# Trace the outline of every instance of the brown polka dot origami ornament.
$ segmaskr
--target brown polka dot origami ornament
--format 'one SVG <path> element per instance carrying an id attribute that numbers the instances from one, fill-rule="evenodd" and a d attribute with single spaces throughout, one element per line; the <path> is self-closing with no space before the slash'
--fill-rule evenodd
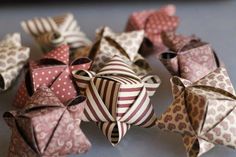
<path id="1" fill-rule="evenodd" d="M 140 53 L 144 56 L 149 55 L 154 53 L 157 55 L 166 50 L 166 48 L 162 41 L 161 37 L 161 33 L 164 32 L 175 31 L 177 28 L 179 24 L 179 18 L 175 15 L 176 9 L 174 5 L 168 5 L 163 7 L 158 10 L 146 10 L 132 13 L 129 18 L 127 23 L 126 30 L 127 31 L 140 30 L 144 30 L 146 35 L 146 41 L 145 39 L 140 50 Z"/>
<path id="2" fill-rule="evenodd" d="M 121 56 L 123 60 L 139 75 L 144 75 L 151 71 L 151 69 L 149 65 L 146 61 L 138 52 L 139 49 L 141 44 L 144 37 L 144 32 L 142 31 L 134 31 L 126 33 L 114 33 L 109 27 L 105 27 L 97 31 L 97 41 L 93 46 L 90 53 L 89 57 L 94 60 L 93 64 L 92 65 L 92 70 L 96 72 L 100 70 L 106 63 L 108 61 L 115 55 Z"/>
<path id="3" fill-rule="evenodd" d="M 87 58 L 79 58 L 71 62 L 69 60 L 69 47 L 66 45 L 62 45 L 44 55 L 43 58 L 37 61 L 30 61 L 29 66 L 29 70 L 26 74 L 25 79 L 20 86 L 14 104 L 14 106 L 22 108 L 26 103 L 27 99 L 36 91 L 36 89 L 43 85 L 49 87 L 63 103 L 67 103 L 67 101 L 77 96 L 78 92 L 72 78 L 72 71 L 75 70 L 85 69 L 89 69 L 91 64 L 91 60 Z"/>
<path id="4" fill-rule="evenodd" d="M 191 81 L 176 77 L 171 78 L 172 89 L 174 100 L 165 113 L 163 113 L 157 121 L 157 125 L 160 129 L 168 131 L 176 132 L 182 135 L 185 148 L 189 157 L 196 157 L 200 156 L 205 153 L 211 149 L 216 145 L 222 145 L 227 146 L 231 148 L 236 148 L 236 97 L 235 92 L 228 75 L 225 69 L 221 67 L 210 73 L 203 78 L 193 83 Z"/>
<path id="5" fill-rule="evenodd" d="M 15 33 L 13 34 L 9 34 L 1 41 L 0 42 L 0 92 L 3 91 L 7 90 L 12 84 L 16 78 L 20 73 L 20 72 L 28 60 L 28 59 L 30 55 L 30 49 L 27 47 L 22 46 L 21 42 L 21 38 L 19 33 Z"/>
<path id="6" fill-rule="evenodd" d="M 72 53 L 71 54 L 72 58 L 79 57 L 87 57 L 89 50 L 90 47 L 92 43 L 81 30 L 77 22 L 74 17 L 72 13 L 68 13 L 66 14 L 65 14 L 53 17 L 47 17 L 35 18 L 31 20 L 23 21 L 21 24 L 24 31 L 32 36 L 40 46 L 44 52 L 47 52 L 63 44 L 68 44 Z"/>
<path id="7" fill-rule="evenodd" d="M 82 92 L 87 98 L 87 103 L 82 120 L 86 121 L 95 122 L 106 136 L 113 146 L 119 143 L 122 138 L 130 128 L 133 125 L 142 127 L 146 128 L 155 125 L 156 118 L 153 107 L 149 97 L 153 95 L 160 83 L 160 81 L 158 77 L 154 75 L 147 75 L 143 77 L 137 76 L 135 72 L 125 63 L 123 59 L 118 56 L 114 56 L 111 60 L 106 63 L 106 65 L 96 73 L 91 71 L 81 70 L 75 72 L 75 76 L 76 82 L 78 86 Z"/>
<path id="8" fill-rule="evenodd" d="M 164 52 L 159 56 L 160 60 L 172 75 L 175 75 L 189 80 L 193 82 L 198 80 L 213 71 L 220 66 L 219 60 L 218 60 L 217 56 L 209 44 L 200 40 L 200 39 L 194 36 L 186 37 L 181 35 L 177 35 L 172 32 L 168 33 L 162 33 L 163 40 L 164 42 L 168 47 L 171 51 Z"/>
<path id="9" fill-rule="evenodd" d="M 5 112 L 3 116 L 8 125 L 11 129 L 12 133 L 8 155 L 8 157 L 63 157 L 72 154 L 81 154 L 87 152 L 91 146 L 89 141 L 84 134 L 80 128 L 81 118 L 86 102 L 86 99 L 83 95 L 70 100 L 65 106 L 49 88 L 40 86 L 42 87 L 38 88 L 31 98 L 27 102 L 27 104 L 22 110 Z"/>

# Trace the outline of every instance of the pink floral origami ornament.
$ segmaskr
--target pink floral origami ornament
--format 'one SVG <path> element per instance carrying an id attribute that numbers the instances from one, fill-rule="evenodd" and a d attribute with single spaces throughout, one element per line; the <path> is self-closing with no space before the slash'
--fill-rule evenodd
<path id="1" fill-rule="evenodd" d="M 62 157 L 66 156 L 70 154 L 81 154 L 87 152 L 91 146 L 90 142 L 88 140 L 80 128 L 81 119 L 81 115 L 83 112 L 86 101 L 86 98 L 82 96 L 77 97 L 68 102 L 65 106 L 48 87 L 40 87 L 27 102 L 27 103 L 23 109 L 19 111 L 13 111 L 5 112 L 3 116 L 8 125 L 12 130 L 12 134 L 9 148 L 8 157 Z"/>
<path id="2" fill-rule="evenodd" d="M 202 41 L 198 38 L 194 36 L 192 36 L 186 37 L 181 35 L 177 35 L 171 32 L 167 33 L 163 33 L 163 40 L 166 45 L 172 51 L 163 52 L 159 57 L 160 60 L 172 75 L 187 79 L 193 82 L 198 80 L 216 69 L 222 65 L 219 61 L 219 60 L 216 54 L 208 43 Z"/>

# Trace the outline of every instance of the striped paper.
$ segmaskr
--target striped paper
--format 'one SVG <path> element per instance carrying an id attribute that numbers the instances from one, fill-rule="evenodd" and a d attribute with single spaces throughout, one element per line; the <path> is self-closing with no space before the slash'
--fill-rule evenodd
<path id="1" fill-rule="evenodd" d="M 99 72 L 95 74 L 94 72 L 83 70 L 76 71 L 74 75 L 77 84 L 83 94 L 87 96 L 87 105 L 84 112 L 83 119 L 85 121 L 91 121 L 96 123 L 113 146 L 119 143 L 121 139 L 126 133 L 130 129 L 131 125 L 141 126 L 147 128 L 153 126 L 155 123 L 156 118 L 153 107 L 149 97 L 153 95 L 160 83 L 159 77 L 152 75 L 148 75 L 141 78 L 138 76 L 136 74 L 119 56 L 114 56 Z"/>
<path id="2" fill-rule="evenodd" d="M 77 23 L 77 22 L 74 17 L 73 14 L 70 13 L 62 15 L 53 17 L 37 18 L 37 17 L 31 20 L 23 21 L 21 24 L 24 31 L 32 36 L 38 43 L 45 52 L 46 52 L 62 44 L 68 44 L 72 51 L 77 51 L 78 47 L 79 48 L 87 47 L 91 45 L 91 42 L 81 30 Z M 88 55 L 86 54 L 82 54 L 82 56 Z"/>

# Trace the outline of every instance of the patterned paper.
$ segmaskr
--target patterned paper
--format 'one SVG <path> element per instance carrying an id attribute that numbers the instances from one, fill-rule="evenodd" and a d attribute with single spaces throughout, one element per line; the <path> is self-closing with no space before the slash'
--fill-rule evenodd
<path id="1" fill-rule="evenodd" d="M 222 68 L 218 68 L 198 81 L 194 83 L 184 79 L 177 77 L 173 77 L 171 80 L 172 85 L 172 89 L 174 100 L 167 110 L 157 121 L 157 125 L 160 129 L 165 130 L 171 131 L 179 133 L 183 136 L 183 140 L 187 153 L 189 157 L 196 157 L 200 156 L 211 149 L 217 144 L 223 145 L 236 149 L 236 97 L 235 92 L 228 75 L 226 69 Z"/>
<path id="2" fill-rule="evenodd" d="M 86 103 L 86 99 L 84 96 L 80 96 L 72 100 L 65 106 L 48 87 L 40 87 L 34 94 L 23 109 L 19 111 L 9 111 L 4 114 L 4 118 L 9 126 L 12 130 L 12 134 L 9 148 L 8 157 L 62 157 L 71 154 L 81 154 L 87 152 L 91 146 L 90 142 L 88 140 L 80 128 L 81 118 L 82 113 L 84 109 Z"/>
<path id="3" fill-rule="evenodd" d="M 181 51 L 181 49 L 192 41 L 200 41 L 200 38 L 199 38 L 194 35 L 188 36 L 184 36 L 180 34 L 176 34 L 175 32 L 162 32 L 161 35 L 162 40 L 164 45 L 167 47 L 168 47 L 168 49 L 172 51 L 177 52 Z"/>
<path id="4" fill-rule="evenodd" d="M 145 60 L 138 52 L 144 36 L 144 32 L 142 31 L 134 31 L 127 33 L 122 33 L 118 34 L 113 32 L 109 27 L 105 27 L 97 31 L 97 41 L 92 48 L 89 56 L 94 60 L 92 67 L 92 70 L 96 72 L 100 70 L 106 63 L 110 59 L 115 55 L 119 55 L 126 63 L 130 65 L 135 72 L 139 75 L 144 75 L 151 71 L 151 69 L 149 65 Z"/>
<path id="5" fill-rule="evenodd" d="M 145 41 L 140 52 L 143 55 L 147 55 L 151 53 L 155 53 L 159 55 L 162 52 L 166 49 L 162 42 L 161 36 L 161 32 L 165 32 L 174 31 L 176 30 L 179 24 L 179 19 L 178 17 L 174 15 L 176 10 L 174 5 L 168 5 L 163 7 L 159 10 L 146 10 L 138 12 L 135 12 L 131 14 L 127 23 L 126 30 L 127 31 L 140 30 L 144 30 L 147 38 L 149 40 L 143 40 Z"/>
<path id="6" fill-rule="evenodd" d="M 96 123 L 113 146 L 119 143 L 121 139 L 126 133 L 132 125 L 143 127 L 152 127 L 155 123 L 156 117 L 149 97 L 153 95 L 160 83 L 160 81 L 158 77 L 154 75 L 147 75 L 141 78 L 135 74 L 125 62 L 119 56 L 115 56 L 100 70 L 96 73 L 91 71 L 81 70 L 76 72 L 74 76 L 75 76 L 76 82 L 82 93 L 87 96 L 87 105 L 85 108 L 84 114 L 82 119 L 86 121 L 91 121 Z"/>
<path id="7" fill-rule="evenodd" d="M 71 74 L 73 70 L 88 69 L 90 68 L 91 62 L 88 58 L 80 58 L 75 60 L 71 62 L 69 60 L 69 48 L 67 45 L 63 45 L 48 53 L 41 59 L 37 61 L 31 61 L 29 64 L 29 71 L 26 75 L 25 79 L 22 83 L 19 89 L 16 97 L 16 101 L 14 102 L 14 106 L 22 108 L 25 105 L 27 100 L 39 86 L 45 85 L 50 88 L 63 103 L 67 103 L 67 101 L 77 96 L 78 94 L 76 87 L 72 79 L 72 75 Z"/>
<path id="8" fill-rule="evenodd" d="M 21 70 L 24 66 L 28 59 L 30 54 L 30 49 L 27 47 L 22 46 L 21 42 L 21 38 L 19 33 L 15 33 L 13 34 L 9 34 L 1 41 L 0 42 L 0 91 L 3 91 L 8 89 L 19 74 Z"/>
<path id="9" fill-rule="evenodd" d="M 211 47 L 208 43 L 204 42 L 203 42 L 198 38 L 194 36 L 189 37 L 185 37 L 181 35 L 176 35 L 171 33 L 163 35 L 166 38 L 164 39 L 165 43 L 169 46 L 170 51 L 165 52 L 160 55 L 159 57 L 161 61 L 166 67 L 172 75 L 181 76 L 179 77 L 187 79 L 193 82 L 198 80 L 214 70 L 218 67 L 220 66 L 220 64 L 216 55 Z"/>
<path id="10" fill-rule="evenodd" d="M 39 18 L 35 18 L 31 20 L 23 21 L 21 24 L 24 31 L 31 35 L 38 43 L 45 52 L 47 52 L 58 46 L 62 44 L 68 44 L 70 47 L 71 51 L 75 53 L 76 54 L 71 54 L 80 57 L 84 57 L 88 55 L 88 47 L 92 46 L 91 45 L 91 42 L 81 30 L 77 23 L 72 13 L 68 13 L 63 15 L 53 17 Z"/>

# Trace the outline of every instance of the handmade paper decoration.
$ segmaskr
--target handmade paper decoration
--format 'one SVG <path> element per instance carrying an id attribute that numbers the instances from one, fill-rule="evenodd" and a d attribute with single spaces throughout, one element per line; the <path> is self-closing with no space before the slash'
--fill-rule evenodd
<path id="1" fill-rule="evenodd" d="M 168 34 L 170 35 L 165 35 L 165 43 L 170 46 L 170 49 L 174 51 L 168 51 L 161 54 L 160 57 L 161 62 L 162 62 L 172 75 L 181 76 L 179 77 L 187 79 L 193 82 L 198 80 L 214 70 L 218 67 L 220 66 L 220 64 L 216 54 L 215 54 L 213 50 L 209 44 L 205 42 L 202 42 L 201 40 L 194 36 L 188 37 L 184 37 L 180 35 L 178 36 L 172 36 L 172 34 Z"/>
<path id="2" fill-rule="evenodd" d="M 72 74 L 71 74 L 73 70 L 88 69 L 90 68 L 91 61 L 87 58 L 80 58 L 75 60 L 71 62 L 69 60 L 69 48 L 67 45 L 63 45 L 45 54 L 43 58 L 37 61 L 31 61 L 29 65 L 29 71 L 26 75 L 25 79 L 22 83 L 18 91 L 14 105 L 15 106 L 20 108 L 24 106 L 29 98 L 39 86 L 45 85 L 50 88 L 63 103 L 67 103 L 67 101 L 77 96 L 78 94 L 76 87 L 72 79 Z"/>
<path id="3" fill-rule="evenodd" d="M 201 42 L 201 39 L 194 35 L 189 36 L 185 36 L 180 34 L 176 34 L 175 32 L 162 32 L 161 34 L 161 38 L 163 42 L 163 43 L 169 50 L 177 53 L 178 52 L 191 42 Z"/>
<path id="4" fill-rule="evenodd" d="M 183 79 L 178 77 L 173 77 L 171 80 L 172 85 L 172 89 L 174 100 L 165 113 L 159 118 L 157 122 L 157 126 L 161 129 L 175 132 L 179 133 L 183 136 L 183 140 L 187 153 L 189 157 L 196 157 L 200 156 L 211 149 L 217 144 L 223 145 L 227 146 L 231 148 L 236 148 L 236 97 L 235 92 L 228 75 L 226 69 L 221 67 L 212 72 L 201 79 L 194 83 L 188 80 Z"/>
<path id="5" fill-rule="evenodd" d="M 74 75 L 78 86 L 82 92 L 87 98 L 87 103 L 82 120 L 96 122 L 96 123 L 113 146 L 119 143 L 121 139 L 126 133 L 132 125 L 143 127 L 152 127 L 155 123 L 156 117 L 149 97 L 153 95 L 160 83 L 160 81 L 158 77 L 154 75 L 148 75 L 141 78 L 134 73 L 131 69 L 128 64 L 125 63 L 123 59 L 118 56 L 114 56 L 105 66 L 96 73 L 91 71 L 81 70 L 77 71 Z"/>
<path id="6" fill-rule="evenodd" d="M 127 33 L 122 33 L 118 34 L 113 32 L 109 27 L 105 27 L 97 31 L 97 42 L 96 42 L 91 50 L 89 57 L 93 59 L 94 61 L 92 65 L 92 70 L 96 72 L 100 70 L 106 63 L 108 61 L 115 55 L 119 55 L 125 62 L 129 64 L 134 71 L 139 75 L 144 75 L 151 71 L 151 69 L 149 65 L 145 60 L 138 52 L 144 36 L 144 32 L 142 31 L 134 31 Z"/>
<path id="7" fill-rule="evenodd" d="M 8 89 L 19 74 L 21 70 L 24 66 L 28 59 L 30 54 L 30 49 L 27 47 L 22 46 L 21 42 L 21 38 L 19 33 L 15 33 L 13 34 L 9 34 L 1 41 L 0 42 L 0 92 Z"/>
<path id="8" fill-rule="evenodd" d="M 33 95 L 28 101 L 24 108 L 19 111 L 12 111 L 4 113 L 4 118 L 7 123 L 12 130 L 12 134 L 9 148 L 8 157 L 60 157 L 65 156 L 71 154 L 79 154 L 87 152 L 91 146 L 90 142 L 88 140 L 80 128 L 81 118 L 86 102 L 86 98 L 82 96 L 77 97 L 66 104 L 66 106 L 62 103 L 50 89 L 46 87 L 40 87 Z"/>
<path id="9" fill-rule="evenodd" d="M 35 18 L 31 20 L 23 21 L 21 24 L 24 31 L 31 35 L 45 52 L 47 52 L 58 46 L 62 44 L 68 44 L 71 50 L 71 52 L 72 52 L 76 53 L 71 55 L 73 55 L 81 57 L 84 57 L 88 55 L 88 50 L 92 43 L 91 42 L 81 30 L 74 17 L 73 14 L 70 13 L 62 15 L 53 17 L 39 18 Z"/>
<path id="10" fill-rule="evenodd" d="M 163 45 L 161 37 L 161 32 L 165 32 L 174 31 L 176 30 L 179 24 L 179 18 L 175 15 L 176 9 L 174 5 L 168 5 L 163 7 L 159 10 L 146 10 L 132 13 L 129 18 L 127 23 L 126 30 L 127 31 L 140 30 L 144 30 L 146 35 L 146 40 L 144 40 L 142 47 L 140 50 L 140 53 L 145 56 L 154 53 L 158 55 L 166 49 L 165 45 Z"/>

